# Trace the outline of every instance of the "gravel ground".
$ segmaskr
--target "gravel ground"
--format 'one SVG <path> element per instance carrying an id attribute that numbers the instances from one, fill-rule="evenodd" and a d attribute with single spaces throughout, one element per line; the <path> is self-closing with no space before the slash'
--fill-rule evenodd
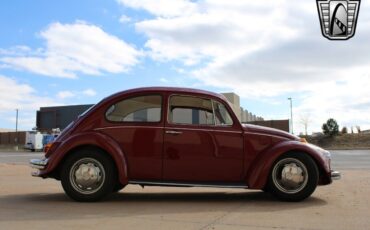
<path id="1" fill-rule="evenodd" d="M 183 229 L 369 229 L 370 221 L 370 170 L 348 170 L 342 171 L 343 177 L 341 181 L 335 181 L 332 185 L 319 187 L 312 196 L 303 202 L 295 203 L 279 202 L 268 194 L 258 191 L 235 189 L 183 188 L 150 187 L 128 186 L 119 193 L 113 195 L 103 202 L 93 203 L 79 203 L 72 201 L 65 195 L 59 182 L 52 179 L 43 179 L 30 177 L 31 169 L 25 165 L 0 163 L 0 229 L 79 229 L 83 228 L 96 229 L 174 229 L 178 230 Z"/>

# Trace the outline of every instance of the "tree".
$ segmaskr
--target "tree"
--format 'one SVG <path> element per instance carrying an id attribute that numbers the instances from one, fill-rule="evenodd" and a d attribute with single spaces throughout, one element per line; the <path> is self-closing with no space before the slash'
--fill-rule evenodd
<path id="1" fill-rule="evenodd" d="M 308 124 L 311 122 L 310 115 L 309 113 L 305 113 L 307 114 L 303 114 L 300 116 L 299 123 L 303 125 L 304 126 L 305 134 L 307 137 L 307 132 Z"/>
<path id="2" fill-rule="evenodd" d="M 361 133 L 361 129 L 360 126 L 356 126 L 357 132 L 359 135 Z"/>
<path id="3" fill-rule="evenodd" d="M 322 125 L 322 129 L 324 134 L 330 136 L 334 136 L 338 134 L 339 132 L 339 126 L 336 120 L 332 118 L 331 118 L 327 120 L 327 122 Z"/>
<path id="4" fill-rule="evenodd" d="M 348 132 L 348 130 L 346 126 L 344 126 L 341 131 L 342 134 L 347 134 Z"/>

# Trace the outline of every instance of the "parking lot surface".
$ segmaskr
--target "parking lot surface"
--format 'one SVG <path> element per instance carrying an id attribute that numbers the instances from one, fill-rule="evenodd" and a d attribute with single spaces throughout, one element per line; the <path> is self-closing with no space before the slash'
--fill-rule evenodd
<path id="1" fill-rule="evenodd" d="M 25 164 L 29 158 L 42 155 L 38 153 L 29 153 L 38 155 L 27 155 L 28 153 L 0 153 L 0 229 L 143 229 L 293 229 L 369 229 L 370 221 L 369 209 L 370 205 L 370 171 L 366 164 L 356 168 L 357 161 L 367 160 L 370 155 L 369 151 L 363 151 L 351 156 L 349 152 L 333 152 L 333 164 L 342 171 L 343 176 L 342 180 L 336 181 L 331 185 L 318 187 L 312 196 L 303 202 L 295 203 L 279 202 L 269 195 L 260 191 L 237 189 L 183 188 L 151 187 L 128 186 L 120 192 L 112 195 L 102 202 L 92 203 L 80 203 L 72 201 L 65 195 L 59 182 L 52 179 L 46 179 L 34 178 L 30 176 L 31 169 Z M 341 161 L 350 162 L 346 164 Z"/>

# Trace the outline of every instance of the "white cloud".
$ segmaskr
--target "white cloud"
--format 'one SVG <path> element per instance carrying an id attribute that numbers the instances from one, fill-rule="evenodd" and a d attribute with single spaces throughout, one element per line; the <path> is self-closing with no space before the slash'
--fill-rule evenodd
<path id="1" fill-rule="evenodd" d="M 0 120 L 8 119 L 10 115 L 12 120 L 15 115 L 15 110 L 19 108 L 19 113 L 20 119 L 19 125 L 20 129 L 30 129 L 35 126 L 36 122 L 35 118 L 36 112 L 34 112 L 43 106 L 59 105 L 62 104 L 51 98 L 47 97 L 39 96 L 37 91 L 29 85 L 19 82 L 13 78 L 1 75 L 0 76 Z"/>
<path id="2" fill-rule="evenodd" d="M 88 96 L 95 96 L 97 94 L 95 90 L 91 89 L 87 89 L 83 91 L 82 90 L 82 94 Z"/>
<path id="3" fill-rule="evenodd" d="M 273 43 L 293 39 L 301 29 L 293 28 L 289 26 L 291 21 L 286 8 L 288 1 L 274 0 L 259 2 L 253 1 L 199 1 L 195 2 L 182 0 L 183 5 L 187 5 L 193 10 L 178 10 L 174 6 L 172 12 L 178 12 L 164 18 L 162 13 L 153 9 L 152 4 L 161 7 L 163 6 L 155 1 L 138 1 L 122 0 L 121 3 L 129 7 L 144 9 L 153 14 L 156 18 L 141 21 L 136 23 L 136 29 L 148 36 L 148 40 L 145 45 L 151 52 L 152 57 L 159 60 L 180 60 L 189 65 L 197 64 L 202 61 L 220 61 L 229 60 L 238 56 L 252 53 L 257 50 L 268 47 Z M 182 4 L 178 4 L 180 9 Z"/>
<path id="4" fill-rule="evenodd" d="M 131 21 L 132 19 L 126 15 L 122 15 L 119 20 L 120 22 L 124 24 L 125 23 L 127 23 Z"/>
<path id="5" fill-rule="evenodd" d="M 303 0 L 231 1 L 225 0 L 181 1 L 177 6 L 186 6 L 186 11 L 172 6 L 174 14 L 166 13 L 153 7 L 154 1 L 141 1 L 119 0 L 123 5 L 136 9 L 145 10 L 154 16 L 135 23 L 137 31 L 147 36 L 146 48 L 153 59 L 163 61 L 176 61 L 187 67 L 187 74 L 206 85 L 236 92 L 244 98 L 253 99 L 261 101 L 276 100 L 276 96 L 289 95 L 300 95 L 299 102 L 294 109 L 297 119 L 300 114 L 310 112 L 314 121 L 310 129 L 318 131 L 324 121 L 330 117 L 336 118 L 341 124 L 350 125 L 362 124 L 369 127 L 370 113 L 370 56 L 370 16 L 363 13 L 370 10 L 370 3 L 366 2 L 362 3 L 355 37 L 350 40 L 338 42 L 328 40 L 322 37 L 317 13 L 316 2 Z M 298 123 L 294 125 L 297 130 L 303 130 Z"/>
<path id="6" fill-rule="evenodd" d="M 65 90 L 61 91 L 56 94 L 56 97 L 63 100 L 64 99 L 68 99 L 83 96 L 89 96 L 87 97 L 95 96 L 97 94 L 95 90 L 91 89 L 86 89 L 82 91 L 75 91 Z"/>
<path id="7" fill-rule="evenodd" d="M 17 82 L 15 79 L 8 77 L 0 75 L 0 112 L 18 109 L 27 110 L 37 109 L 41 106 L 45 106 L 53 104 L 58 104 L 52 99 L 38 96 L 36 91 L 30 85 Z"/>
<path id="8" fill-rule="evenodd" d="M 76 94 L 70 91 L 61 91 L 57 93 L 57 97 L 60 99 L 72 98 L 76 96 Z"/>
<path id="9" fill-rule="evenodd" d="M 190 14 L 196 10 L 196 4 L 191 2 L 192 1 L 184 0 L 155 0 L 157 1 L 149 0 L 116 0 L 120 3 L 126 6 L 137 9 L 143 9 L 155 15 L 166 17 L 170 17 L 179 15 Z"/>
<path id="10" fill-rule="evenodd" d="M 341 127 L 346 126 L 348 127 L 360 125 L 364 129 L 370 129 L 370 95 L 369 91 L 370 87 L 370 74 L 369 69 L 363 69 L 365 68 L 356 70 L 351 69 L 345 72 L 348 74 L 352 74 L 356 76 L 356 79 L 348 79 L 344 81 L 340 81 L 333 83 L 330 82 L 322 84 L 311 90 L 308 96 L 304 97 L 302 102 L 296 107 L 294 111 L 297 117 L 301 114 L 309 113 L 311 117 L 311 121 L 308 128 L 310 132 L 320 129 L 321 125 L 329 118 L 333 118 L 337 120 Z M 302 128 L 299 122 L 296 122 L 297 130 L 301 130 Z"/>
<path id="11" fill-rule="evenodd" d="M 0 61 L 10 67 L 48 76 L 57 77 L 74 78 L 80 73 L 91 75 L 99 75 L 105 73 L 118 73 L 127 72 L 129 68 L 137 64 L 140 56 L 141 52 L 135 49 L 133 46 L 118 38 L 105 32 L 97 26 L 79 21 L 73 24 L 69 24 L 53 23 L 40 33 L 41 38 L 46 39 L 46 47 L 33 50 L 26 46 L 20 46 L 6 50 L 0 50 Z"/>
<path id="12" fill-rule="evenodd" d="M 164 83 L 168 83 L 169 82 L 168 79 L 161 77 L 163 78 L 158 79 L 160 80 L 160 82 Z"/>
<path id="13" fill-rule="evenodd" d="M 0 75 L 0 123 L 5 124 L 12 129 L 14 127 L 8 124 L 15 124 L 15 110 L 19 108 L 19 126 L 21 130 L 29 130 L 36 125 L 36 112 L 41 107 L 54 106 L 63 105 L 66 100 L 82 96 L 96 96 L 96 91 L 92 89 L 87 89 L 80 91 L 74 91 L 64 90 L 59 92 L 54 96 L 41 96 L 40 93 L 28 84 L 22 83 L 11 77 Z"/>

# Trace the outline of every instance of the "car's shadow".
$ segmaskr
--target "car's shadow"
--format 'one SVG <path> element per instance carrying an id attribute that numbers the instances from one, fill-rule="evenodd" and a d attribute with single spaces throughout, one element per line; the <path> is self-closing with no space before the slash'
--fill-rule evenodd
<path id="1" fill-rule="evenodd" d="M 63 219 L 92 218 L 137 216 L 144 215 L 166 215 L 186 213 L 194 214 L 208 212 L 228 212 L 232 211 L 247 212 L 276 212 L 293 209 L 300 209 L 315 206 L 317 207 L 327 205 L 326 201 L 313 196 L 301 202 L 282 202 L 275 199 L 270 194 L 258 191 L 236 192 L 168 192 L 163 193 L 157 192 L 140 193 L 124 192 L 113 194 L 101 202 L 89 203 L 74 202 L 63 193 L 39 194 L 23 194 L 0 196 L 0 220 L 22 220 Z"/>

